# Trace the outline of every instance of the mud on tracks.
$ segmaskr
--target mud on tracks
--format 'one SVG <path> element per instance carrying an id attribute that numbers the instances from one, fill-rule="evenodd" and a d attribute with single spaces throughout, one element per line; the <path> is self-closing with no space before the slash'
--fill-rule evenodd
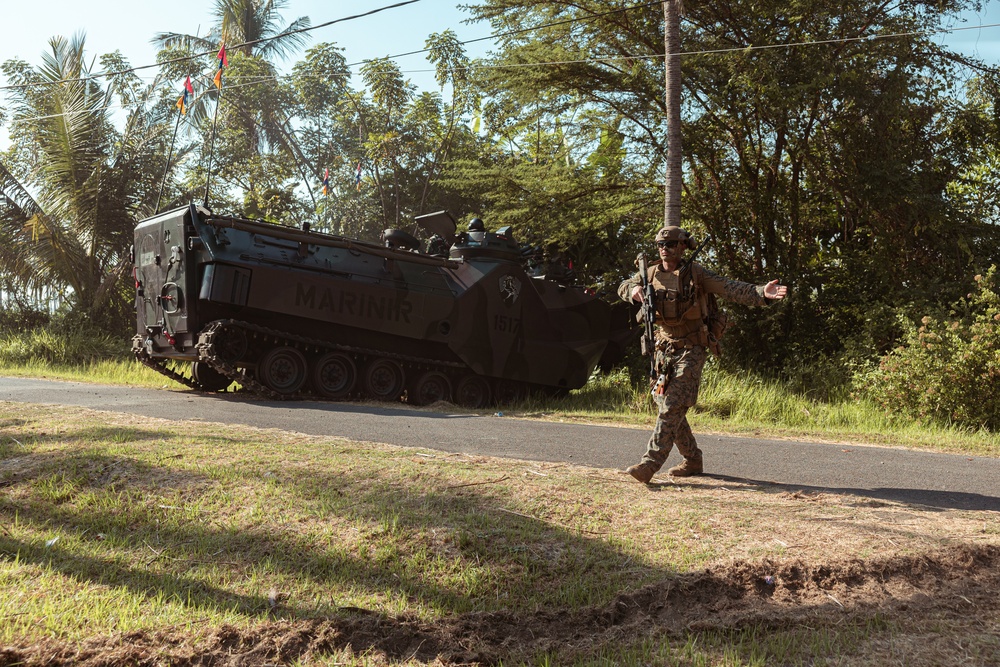
<path id="1" fill-rule="evenodd" d="M 604 606 L 573 610 L 555 610 L 524 614 L 486 611 L 445 618 L 435 623 L 406 616 L 392 616 L 344 607 L 340 617 L 259 623 L 251 628 L 219 627 L 193 639 L 175 629 L 96 637 L 74 645 L 56 640 L 0 648 L 0 667 L 80 665 L 87 667 L 120 665 L 235 666 L 255 667 L 309 660 L 332 654 L 364 654 L 372 665 L 409 661 L 440 665 L 490 665 L 526 659 L 543 652 L 557 653 L 563 658 L 589 654 L 606 645 L 622 645 L 658 634 L 675 637 L 694 632 L 832 624 L 874 616 L 919 616 L 931 613 L 958 617 L 972 612 L 1000 616 L 1000 546 L 962 544 L 926 554 L 867 559 L 847 559 L 818 564 L 794 560 L 735 561 L 698 572 L 684 574 L 617 596 Z"/>

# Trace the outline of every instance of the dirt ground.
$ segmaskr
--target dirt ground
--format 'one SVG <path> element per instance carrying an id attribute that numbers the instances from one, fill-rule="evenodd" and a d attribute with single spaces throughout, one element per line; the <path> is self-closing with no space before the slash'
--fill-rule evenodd
<path id="1" fill-rule="evenodd" d="M 359 609 L 343 608 L 340 617 L 260 624 L 246 631 L 227 626 L 204 630 L 194 637 L 177 629 L 99 637 L 72 646 L 55 640 L 0 649 L 0 667 L 19 665 L 79 665 L 89 667 L 117 665 L 227 665 L 253 667 L 298 661 L 307 663 L 332 654 L 366 656 L 366 664 L 419 663 L 438 665 L 490 665 L 526 659 L 547 651 L 557 651 L 561 659 L 595 654 L 601 647 L 625 645 L 652 636 L 679 637 L 692 632 L 749 628 L 772 629 L 835 626 L 876 617 L 901 620 L 912 632 L 933 635 L 905 664 L 923 665 L 962 664 L 961 655 L 939 633 L 948 623 L 978 618 L 986 635 L 1000 636 L 1000 545 L 962 545 L 927 554 L 812 564 L 795 559 L 733 562 L 699 572 L 682 575 L 618 596 L 606 606 L 573 611 L 551 610 L 524 616 L 501 613 L 475 613 L 448 618 L 433 624 L 406 617 L 390 617 Z M 970 664 L 1000 665 L 1000 639 L 994 661 L 981 655 Z M 879 646 L 869 646 L 866 661 L 880 665 Z"/>

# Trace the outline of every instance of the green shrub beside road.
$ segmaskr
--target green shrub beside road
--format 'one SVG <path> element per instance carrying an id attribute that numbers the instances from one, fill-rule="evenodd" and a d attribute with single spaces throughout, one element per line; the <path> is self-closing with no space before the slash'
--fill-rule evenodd
<path id="1" fill-rule="evenodd" d="M 856 379 L 857 389 L 887 411 L 898 411 L 910 416 L 994 431 L 1000 430 L 1000 298 L 996 285 L 996 271 L 994 266 L 985 276 L 976 276 L 976 290 L 956 305 L 946 317 L 925 316 L 918 325 L 909 325 L 903 343 L 883 358 L 878 367 L 859 374 Z"/>
<path id="2" fill-rule="evenodd" d="M 119 339 L 97 331 L 83 330 L 67 333 L 55 331 L 49 328 L 38 328 L 27 332 L 9 335 L 0 338 L 0 366 L 11 367 L 40 363 L 58 366 L 88 365 L 100 360 L 121 360 L 127 358 L 128 344 Z"/>

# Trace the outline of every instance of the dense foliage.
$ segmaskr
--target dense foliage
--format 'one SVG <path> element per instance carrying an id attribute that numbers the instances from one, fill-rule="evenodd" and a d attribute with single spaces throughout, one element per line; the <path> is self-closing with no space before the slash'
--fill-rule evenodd
<path id="1" fill-rule="evenodd" d="M 116 54 L 102 58 L 103 69 L 113 73 L 103 86 L 91 79 L 82 37 L 71 39 L 53 38 L 42 66 L 37 69 L 17 60 L 3 64 L 4 73 L 17 87 L 8 91 L 12 110 L 10 129 L 12 146 L 0 162 L 0 251 L 5 281 L 63 291 L 78 314 L 109 330 L 124 330 L 121 325 L 131 309 L 123 286 L 131 268 L 129 249 L 135 221 L 151 212 L 159 181 L 157 174 L 163 173 L 168 133 L 164 109 L 146 102 L 160 82 L 156 81 L 147 88 Z M 128 110 L 122 129 L 115 128 L 110 106 L 119 105 Z"/>
<path id="2" fill-rule="evenodd" d="M 983 143 L 996 137 L 995 120 L 949 85 L 959 73 L 956 61 L 928 33 L 970 3 L 960 2 L 763 2 L 736 1 L 687 4 L 682 30 L 684 97 L 684 225 L 713 237 L 713 264 L 725 274 L 755 283 L 777 276 L 792 287 L 796 297 L 765 315 L 743 311 L 728 346 L 731 362 L 781 368 L 844 353 L 868 355 L 887 350 L 898 334 L 896 313 L 912 313 L 962 293 L 972 274 L 985 269 L 997 251 L 995 228 L 969 216 L 970 210 L 947 190 L 980 157 Z M 661 120 L 665 112 L 662 59 L 663 45 L 660 3 L 624 12 L 618 3 L 487 0 L 473 11 L 510 36 L 485 77 L 490 109 L 512 141 L 530 142 L 539 127 L 564 135 L 573 126 L 577 156 L 604 148 L 601 139 L 612 131 L 619 139 L 618 170 L 630 195 L 621 208 L 632 215 L 608 216 L 632 243 L 640 244 L 662 219 L 659 187 L 666 151 Z M 512 67 L 530 61 L 560 62 L 555 67 Z M 576 217 L 571 203 L 561 212 L 567 220 Z M 905 38 L 869 39 L 884 34 L 908 34 Z M 749 50 L 749 45 L 788 47 Z M 605 227 L 589 227 L 596 237 Z"/>
<path id="3" fill-rule="evenodd" d="M 948 314 L 943 316 L 925 315 L 918 324 L 908 322 L 901 344 L 884 357 L 877 367 L 858 374 L 856 381 L 860 393 L 889 410 L 920 418 L 931 418 L 974 427 L 1000 429 L 1000 297 L 995 266 L 987 274 L 975 276 L 975 290 L 958 302 Z"/>
<path id="4" fill-rule="evenodd" d="M 9 128 L 13 146 L 0 157 L 0 258 L 4 280 L 27 290 L 40 285 L 63 292 L 71 309 L 121 332 L 130 329 L 128 249 L 133 223 L 153 211 L 207 198 L 215 210 L 374 240 L 388 226 L 415 232 L 413 216 L 446 208 L 462 219 L 482 217 L 490 229 L 512 224 L 519 241 L 572 260 L 578 281 L 610 297 L 663 220 L 666 156 L 663 4 L 613 0 L 481 0 L 467 7 L 474 19 L 491 25 L 499 41 L 488 59 L 470 61 L 453 31 L 430 35 L 426 44 L 441 90 L 417 92 L 394 61 L 379 58 L 353 70 L 335 43 L 306 47 L 308 18 L 282 22 L 282 1 L 215 0 L 217 24 L 202 36 L 160 34 L 160 79 L 145 87 L 116 53 L 100 61 L 111 77 L 89 79 L 82 39 L 52 39 L 52 53 L 38 68 L 17 60 L 2 65 L 12 83 L 0 119 Z M 935 32 L 977 0 L 857 0 L 727 0 L 685 4 L 681 28 L 683 223 L 699 237 L 713 236 L 703 260 L 723 274 L 754 283 L 777 277 L 792 288 L 792 298 L 763 311 L 735 308 L 724 364 L 813 383 L 845 385 L 853 369 L 903 345 L 923 349 L 907 323 L 954 304 L 1000 258 L 997 83 L 989 69 L 945 50 Z M 222 98 L 212 82 L 220 40 L 231 45 Z M 191 74 L 195 90 L 182 117 L 175 106 L 181 81 Z M 985 422 L 956 408 L 914 411 Z M 128 111 L 123 125 L 107 111 L 112 100 Z"/>

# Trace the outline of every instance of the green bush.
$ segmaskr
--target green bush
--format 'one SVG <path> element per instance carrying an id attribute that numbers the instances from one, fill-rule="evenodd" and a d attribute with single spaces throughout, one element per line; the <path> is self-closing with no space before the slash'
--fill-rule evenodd
<path id="1" fill-rule="evenodd" d="M 874 401 L 888 411 L 897 412 L 916 418 L 930 418 L 972 428 L 1000 429 L 1000 306 L 994 265 L 985 276 L 975 276 L 976 288 L 955 306 L 948 318 L 924 317 L 919 326 L 909 322 L 903 344 L 882 358 L 878 366 L 856 374 L 854 378 L 855 393 Z"/>
<path id="2" fill-rule="evenodd" d="M 0 337 L 24 332 L 45 326 L 51 321 L 49 313 L 17 304 L 0 309 Z"/>
<path id="3" fill-rule="evenodd" d="M 118 337 L 114 337 L 90 328 L 78 328 L 71 330 L 59 327 L 51 326 L 47 328 L 38 328 L 22 333 L 4 333 L 0 339 L 0 365 L 17 365 L 40 361 L 58 365 L 78 365 L 106 359 L 123 359 L 128 357 L 129 343 Z"/>

